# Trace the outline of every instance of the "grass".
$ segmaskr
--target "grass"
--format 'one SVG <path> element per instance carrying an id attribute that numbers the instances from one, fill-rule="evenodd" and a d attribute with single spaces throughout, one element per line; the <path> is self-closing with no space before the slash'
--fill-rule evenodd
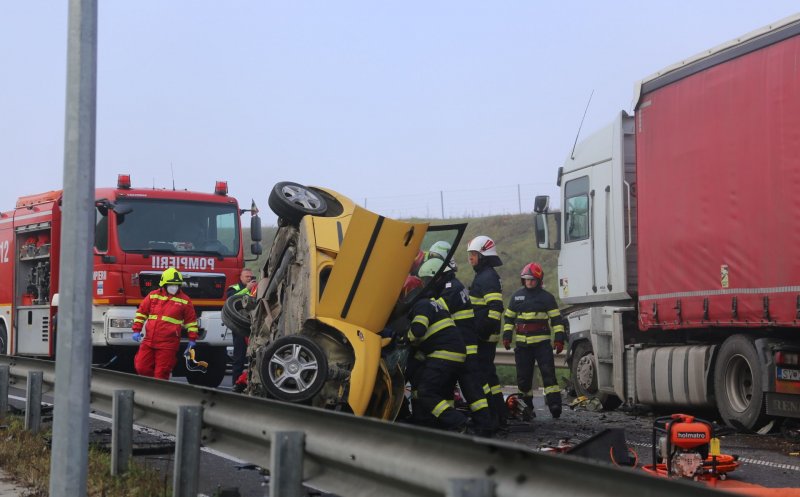
<path id="1" fill-rule="evenodd" d="M 51 435 L 50 431 L 34 434 L 25 430 L 23 420 L 17 416 L 7 416 L 4 426 L 0 427 L 0 468 L 17 483 L 30 489 L 25 497 L 46 497 L 49 491 L 50 465 L 51 452 L 48 441 Z M 110 454 L 90 447 L 88 456 L 89 460 L 87 476 L 87 497 L 152 497 L 166 494 L 161 475 L 155 470 L 146 468 L 133 461 L 127 473 L 120 476 L 110 476 Z"/>

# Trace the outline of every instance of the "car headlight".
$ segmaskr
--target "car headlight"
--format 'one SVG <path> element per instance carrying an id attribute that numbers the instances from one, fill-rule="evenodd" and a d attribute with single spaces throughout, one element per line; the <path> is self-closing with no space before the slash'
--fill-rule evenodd
<path id="1" fill-rule="evenodd" d="M 109 324 L 110 328 L 124 328 L 131 329 L 133 324 L 133 319 L 110 319 Z"/>

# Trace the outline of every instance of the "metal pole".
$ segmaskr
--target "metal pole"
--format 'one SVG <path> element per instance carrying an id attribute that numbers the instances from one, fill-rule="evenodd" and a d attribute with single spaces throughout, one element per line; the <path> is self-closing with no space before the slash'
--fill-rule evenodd
<path id="1" fill-rule="evenodd" d="M 519 213 L 522 214 L 521 197 L 521 193 L 520 184 L 517 185 L 518 195 L 518 201 Z"/>
<path id="2" fill-rule="evenodd" d="M 452 479 L 448 481 L 449 485 L 447 490 L 446 497 L 495 497 L 495 485 L 490 479 L 475 478 L 477 479 Z"/>
<path id="3" fill-rule="evenodd" d="M 59 292 L 62 296 L 59 311 L 59 335 L 57 340 L 55 401 L 49 494 L 53 497 L 85 495 L 87 487 L 89 394 L 91 356 L 92 248 L 94 241 L 94 217 L 97 55 L 97 0 L 69 0 L 64 166 L 59 286 Z"/>
<path id="4" fill-rule="evenodd" d="M 307 495 L 302 485 L 303 477 L 303 464 L 305 433 L 300 431 L 287 431 L 283 432 L 274 432 L 272 440 L 269 496 L 303 497 Z"/>
<path id="5" fill-rule="evenodd" d="M 445 217 L 444 210 L 443 191 L 440 191 L 440 196 L 441 210 L 441 214 L 443 220 Z"/>
<path id="6" fill-rule="evenodd" d="M 9 405 L 8 402 L 9 389 L 10 369 L 9 365 L 0 365 L 0 421 L 4 420 L 7 414 Z"/>
<path id="7" fill-rule="evenodd" d="M 173 497 L 196 497 L 198 493 L 198 485 L 203 408 L 199 406 L 179 406 L 176 434 L 175 460 L 173 478 Z"/>
<path id="8" fill-rule="evenodd" d="M 31 371 L 28 373 L 26 393 L 25 429 L 34 433 L 39 433 L 41 426 L 41 410 L 43 373 L 40 371 Z"/>
<path id="9" fill-rule="evenodd" d="M 133 390 L 115 390 L 112 405 L 112 430 L 111 453 L 111 475 L 115 476 L 127 472 L 132 454 L 133 438 L 133 404 L 134 394 Z"/>

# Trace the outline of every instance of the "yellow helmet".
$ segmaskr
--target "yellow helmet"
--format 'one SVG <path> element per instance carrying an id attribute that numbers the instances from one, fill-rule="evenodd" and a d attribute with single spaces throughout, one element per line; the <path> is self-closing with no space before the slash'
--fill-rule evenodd
<path id="1" fill-rule="evenodd" d="M 179 271 L 173 267 L 170 267 L 163 272 L 158 286 L 163 287 L 169 284 L 175 284 L 182 285 L 183 281 L 183 277 Z"/>

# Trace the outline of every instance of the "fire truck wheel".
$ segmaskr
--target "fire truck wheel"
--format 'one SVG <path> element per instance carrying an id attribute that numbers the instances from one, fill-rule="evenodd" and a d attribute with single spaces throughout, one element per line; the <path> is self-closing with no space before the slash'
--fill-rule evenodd
<path id="1" fill-rule="evenodd" d="M 233 295 L 225 301 L 221 313 L 222 322 L 227 327 L 237 336 L 249 337 L 251 323 L 249 313 L 243 309 L 242 302 L 243 295 Z"/>
<path id="2" fill-rule="evenodd" d="M 4 355 L 7 354 L 7 347 L 8 339 L 6 327 L 4 322 L 0 322 L 0 354 Z"/>
<path id="3" fill-rule="evenodd" d="M 759 358 L 752 338 L 744 335 L 734 335 L 726 340 L 719 349 L 714 366 L 714 391 L 717 407 L 722 418 L 728 425 L 739 429 L 754 430 L 762 426 L 768 419 L 765 413 L 765 407 L 763 387 L 760 380 L 763 366 Z"/>
<path id="4" fill-rule="evenodd" d="M 305 215 L 324 215 L 327 209 L 327 204 L 324 198 L 318 193 L 302 185 L 291 182 L 278 182 L 273 188 L 269 196 L 268 201 L 269 206 L 278 217 L 283 219 L 291 225 L 297 226 Z"/>
<path id="5" fill-rule="evenodd" d="M 222 382 L 226 373 L 226 366 L 228 359 L 227 351 L 225 347 L 201 347 L 197 352 L 198 359 L 208 362 L 208 367 L 206 373 L 195 371 L 186 371 L 186 378 L 188 383 L 193 385 L 214 388 L 218 387 Z"/>
<path id="6" fill-rule="evenodd" d="M 595 359 L 591 345 L 588 341 L 580 341 L 575 346 L 570 371 L 573 386 L 577 396 L 584 396 L 588 398 L 597 398 L 605 410 L 612 410 L 620 406 L 621 401 L 617 396 L 605 393 L 599 393 L 597 380 Z"/>
<path id="7" fill-rule="evenodd" d="M 260 375 L 269 394 L 273 397 L 283 401 L 299 403 L 311 400 L 322 388 L 327 378 L 328 370 L 328 361 L 322 348 L 310 338 L 300 335 L 289 335 L 278 338 L 267 347 L 263 356 L 260 366 Z"/>

